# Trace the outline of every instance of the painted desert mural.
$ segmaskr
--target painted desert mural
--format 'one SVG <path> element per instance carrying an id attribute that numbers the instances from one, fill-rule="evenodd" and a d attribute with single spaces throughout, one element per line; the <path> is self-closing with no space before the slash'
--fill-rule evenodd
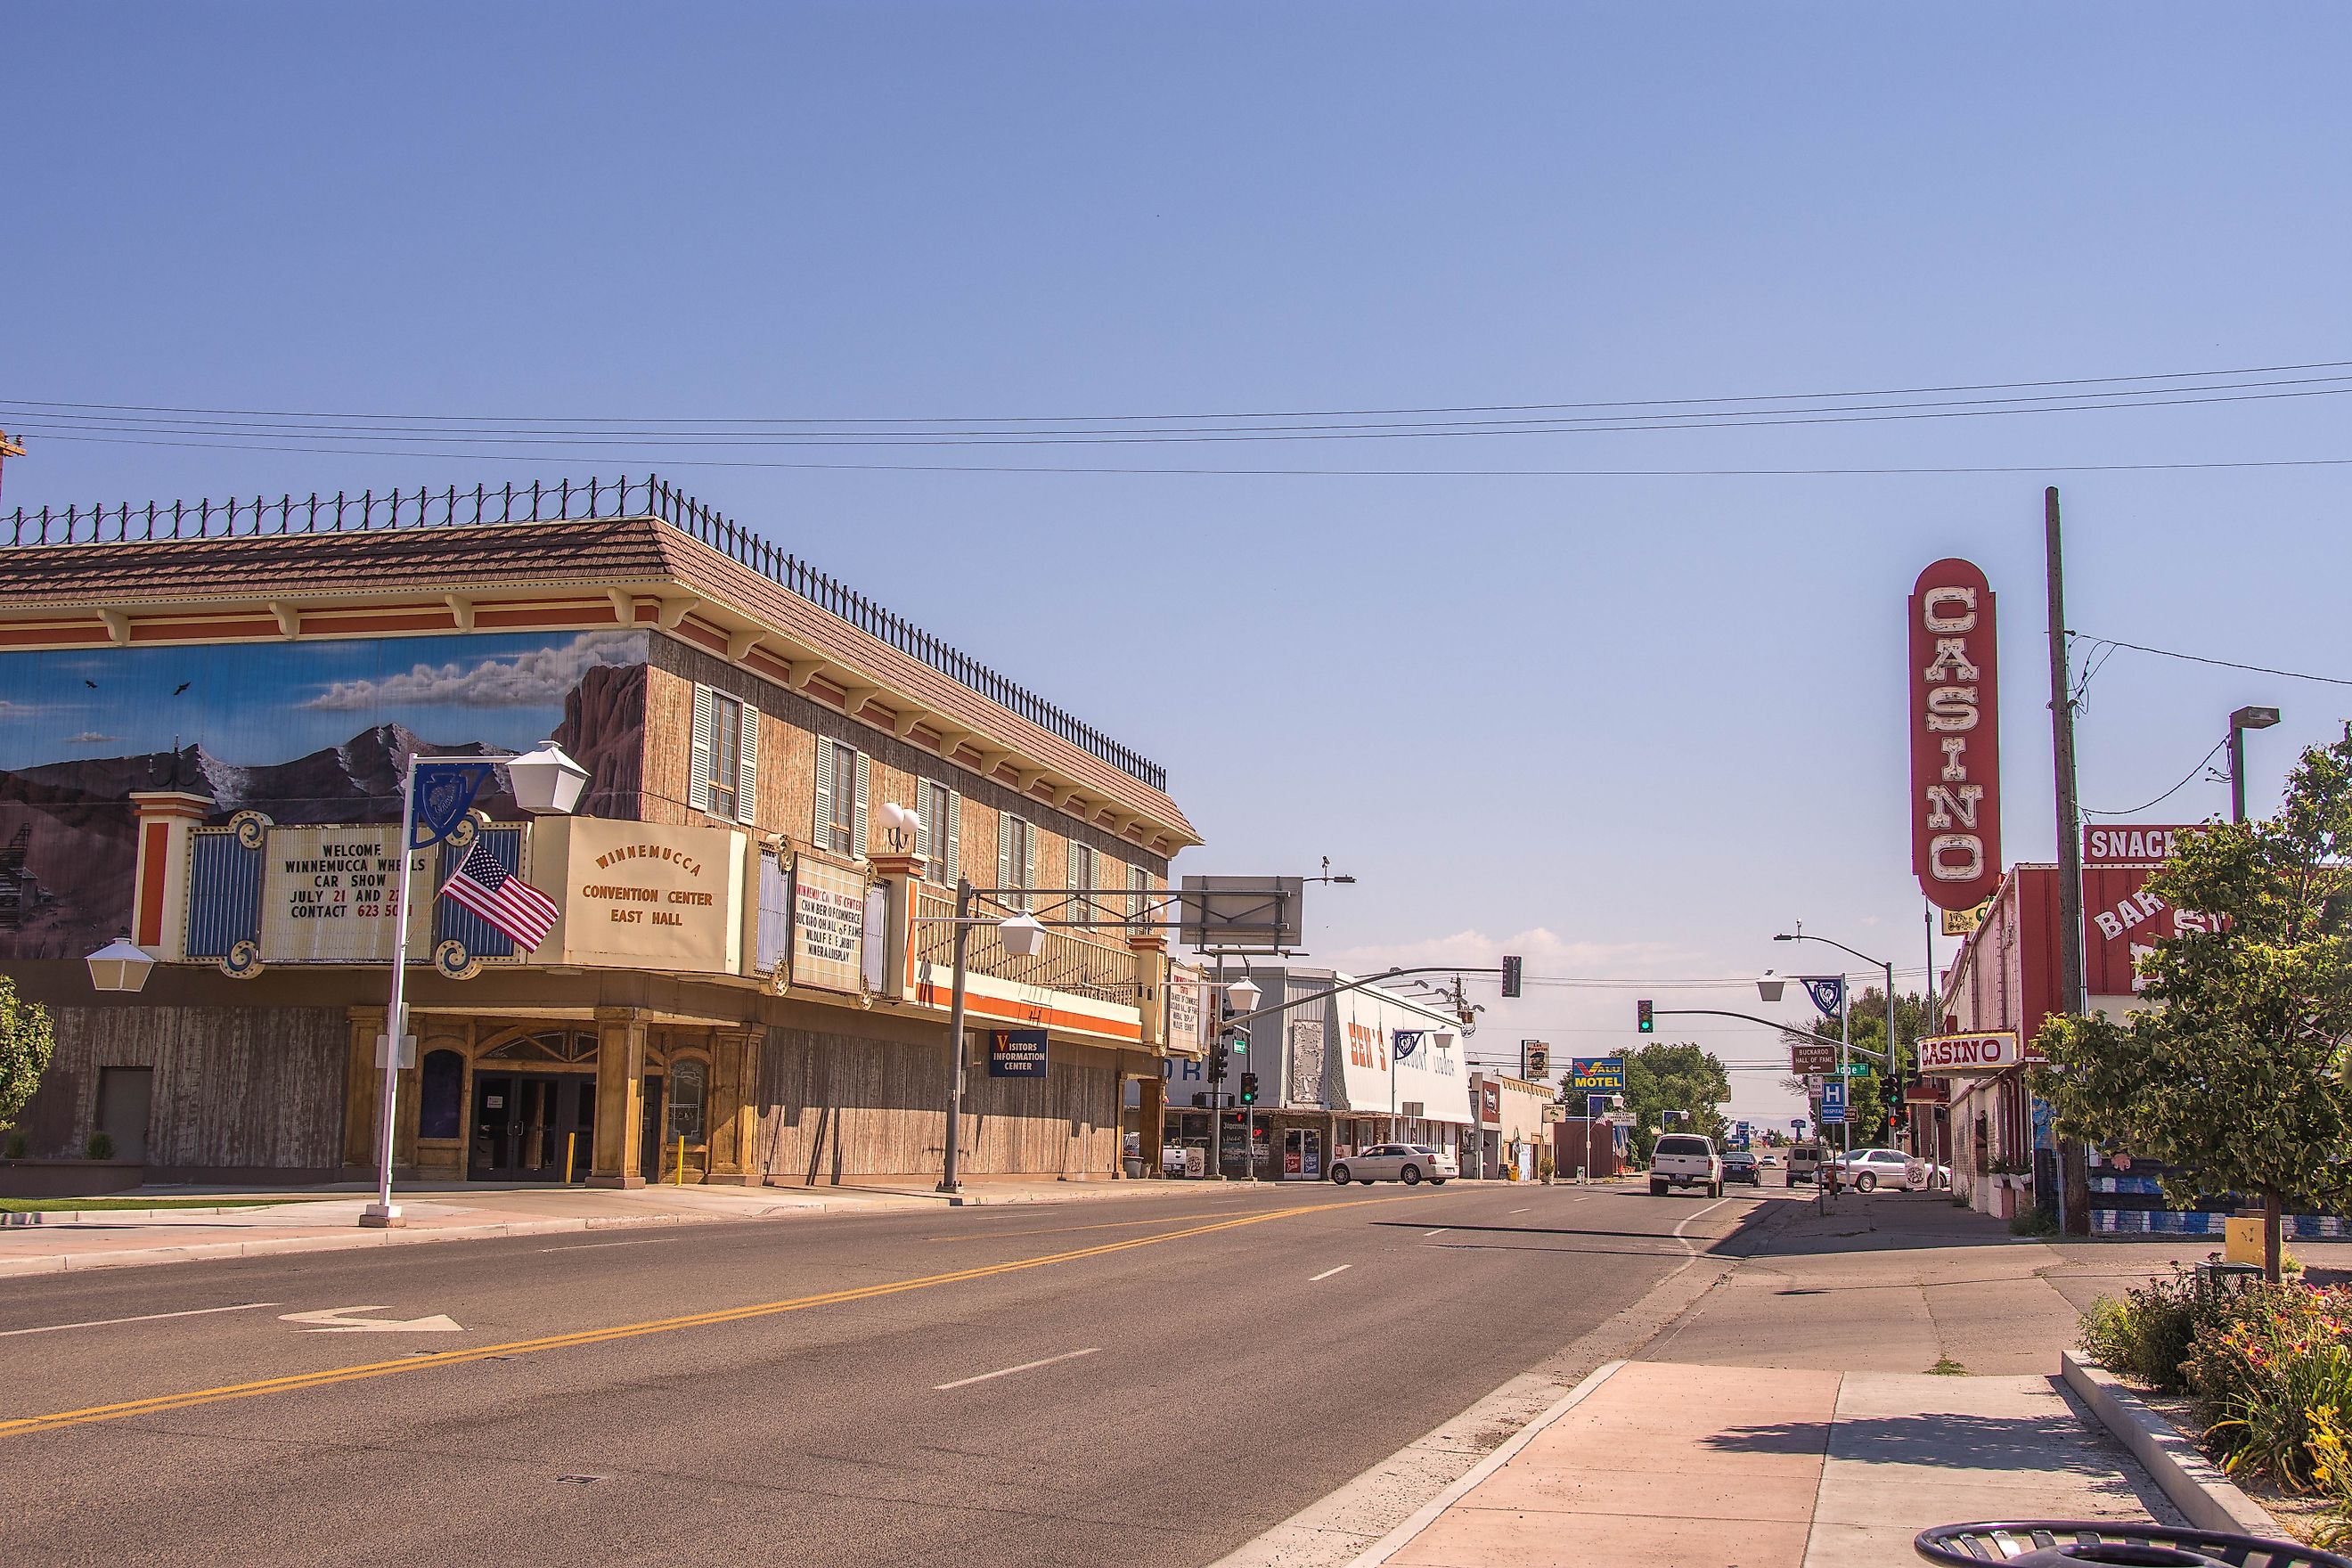
<path id="1" fill-rule="evenodd" d="M 480 634 L 340 641 L 0 653 L 0 960 L 78 958 L 110 939 L 129 921 L 135 862 L 132 792 L 173 788 L 211 796 L 213 823 L 251 808 L 285 826 L 397 821 L 399 769 L 409 754 L 508 756 L 551 737 L 592 772 L 583 812 L 619 818 L 637 816 L 648 634 L 624 630 L 572 635 Z M 502 791 L 478 803 L 495 819 L 520 815 Z"/>

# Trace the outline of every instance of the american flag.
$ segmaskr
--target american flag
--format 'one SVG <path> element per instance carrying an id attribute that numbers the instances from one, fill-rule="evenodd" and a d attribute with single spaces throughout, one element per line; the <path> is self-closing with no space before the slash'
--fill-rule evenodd
<path id="1" fill-rule="evenodd" d="M 536 948 L 545 939 L 558 915 L 558 907 L 538 889 L 500 865 L 485 842 L 478 841 L 440 891 L 485 921 L 526 952 Z"/>

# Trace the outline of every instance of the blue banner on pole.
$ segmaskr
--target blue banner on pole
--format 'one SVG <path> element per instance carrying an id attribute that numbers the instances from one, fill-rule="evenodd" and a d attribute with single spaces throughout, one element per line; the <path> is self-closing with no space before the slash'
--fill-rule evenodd
<path id="1" fill-rule="evenodd" d="M 413 769 L 414 814 L 410 848 L 425 848 L 446 839 L 463 823 L 481 791 L 489 784 L 497 766 L 490 762 L 417 763 Z"/>
<path id="2" fill-rule="evenodd" d="M 1391 1031 L 1391 1053 L 1397 1060 L 1402 1061 L 1411 1057 L 1419 1045 L 1426 1031 L 1398 1029 Z"/>
<path id="3" fill-rule="evenodd" d="M 1817 1008 L 1825 1018 L 1837 1016 L 1841 1012 L 1843 1001 L 1845 982 L 1843 976 L 1802 977 L 1801 982 Z"/>

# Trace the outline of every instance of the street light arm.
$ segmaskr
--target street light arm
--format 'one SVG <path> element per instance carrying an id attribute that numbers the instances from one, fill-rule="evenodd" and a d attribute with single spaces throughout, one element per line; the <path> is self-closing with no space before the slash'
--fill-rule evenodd
<path id="1" fill-rule="evenodd" d="M 1885 1054 L 1843 1040 L 1821 1035 L 1777 1021 L 1741 1013 L 1712 1009 L 1653 1008 L 1654 1016 L 1704 1016 L 1731 1018 L 1766 1026 L 1790 1035 L 1801 1035 L 1815 1042 L 1839 1047 L 1884 1064 L 1887 1062 Z"/>
<path id="2" fill-rule="evenodd" d="M 1499 967 L 1435 965 L 1409 968 L 1393 968 L 1378 974 L 1351 981 L 1315 993 L 1223 1021 L 1222 1026 L 1228 1027 L 1242 1026 L 1259 1018 L 1281 1013 L 1296 1006 L 1405 976 L 1432 973 L 1457 974 L 1500 974 Z M 1408 1003 L 1417 1006 L 1426 1006 L 1419 1003 Z"/>
<path id="3" fill-rule="evenodd" d="M 1892 970 L 1889 961 L 1870 956 L 1834 940 L 1808 933 L 1797 932 L 1776 937 L 1775 940 L 1782 940 L 1822 942 L 1838 949 L 1873 966 L 1885 970 Z"/>

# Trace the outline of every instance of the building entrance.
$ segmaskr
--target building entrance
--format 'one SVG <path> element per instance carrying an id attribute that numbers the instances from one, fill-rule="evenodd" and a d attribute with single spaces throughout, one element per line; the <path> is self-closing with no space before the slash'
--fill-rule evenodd
<path id="1" fill-rule="evenodd" d="M 564 1182 L 585 1178 L 593 1154 L 596 1079 L 591 1074 L 551 1074 L 491 1070 L 486 1068 L 476 1070 L 468 1179 Z"/>

